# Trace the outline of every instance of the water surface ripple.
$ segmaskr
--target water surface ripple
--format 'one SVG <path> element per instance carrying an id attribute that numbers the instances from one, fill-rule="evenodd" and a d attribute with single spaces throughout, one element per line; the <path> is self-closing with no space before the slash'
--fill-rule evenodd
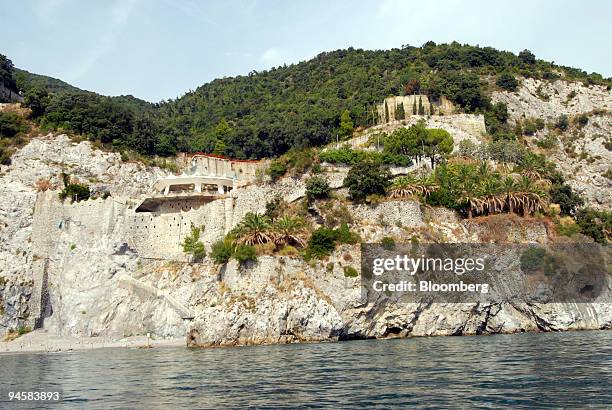
<path id="1" fill-rule="evenodd" d="M 108 349 L 69 353 L 0 355 L 0 385 L 3 390 L 13 388 L 25 391 L 39 386 L 60 387 L 64 393 L 63 407 L 88 408 L 137 408 L 160 409 L 176 408 L 299 407 L 330 407 L 337 408 L 370 407 L 387 408 L 391 407 L 472 408 L 524 407 L 551 408 L 585 407 L 612 408 L 612 331 L 589 332 L 525 334 L 466 337 L 446 337 L 359 341 L 355 342 L 206 349 L 164 348 L 147 350 Z M 26 408 L 1 402 L 0 407 Z"/>

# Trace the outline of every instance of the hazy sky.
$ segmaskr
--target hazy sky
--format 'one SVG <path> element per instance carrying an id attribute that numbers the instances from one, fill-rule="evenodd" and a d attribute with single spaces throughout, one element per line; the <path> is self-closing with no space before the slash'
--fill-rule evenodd
<path id="1" fill-rule="evenodd" d="M 603 0 L 561 1 L 507 1 L 504 6 L 495 1 L 425 0 L 337 1 L 333 0 L 283 1 L 109 0 L 104 1 L 62 0 L 29 1 L 0 0 L 0 53 L 8 55 L 18 67 L 59 78 L 82 88 L 109 95 L 131 94 L 150 101 L 173 98 L 215 78 L 240 74 L 307 59 L 322 51 L 350 47 L 373 49 L 386 49 L 408 44 L 418 46 L 429 40 L 486 45 L 515 52 L 528 48 L 540 58 L 600 73 L 607 77 L 612 75 L 612 1 Z"/>

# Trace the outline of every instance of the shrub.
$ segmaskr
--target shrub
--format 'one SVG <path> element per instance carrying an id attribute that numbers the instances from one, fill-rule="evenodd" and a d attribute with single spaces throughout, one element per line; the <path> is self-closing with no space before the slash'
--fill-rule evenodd
<path id="1" fill-rule="evenodd" d="M 282 157 L 286 159 L 287 169 L 292 168 L 295 175 L 300 175 L 305 173 L 312 165 L 315 157 L 315 151 L 311 148 L 302 149 L 292 148 Z"/>
<path id="2" fill-rule="evenodd" d="M 359 272 L 354 268 L 350 266 L 345 266 L 343 269 L 345 277 L 354 278 L 359 276 Z"/>
<path id="3" fill-rule="evenodd" d="M 243 245 L 236 246 L 233 256 L 239 263 L 241 266 L 251 261 L 257 261 L 257 254 L 254 246 L 247 245 Z"/>
<path id="4" fill-rule="evenodd" d="M 227 263 L 232 256 L 234 248 L 231 239 L 225 238 L 215 242 L 212 246 L 211 252 L 210 256 L 216 264 L 222 264 Z"/>
<path id="5" fill-rule="evenodd" d="M 535 134 L 538 130 L 538 128 L 536 122 L 530 119 L 526 119 L 523 124 L 522 126 L 522 130 L 524 135 L 531 136 Z"/>
<path id="6" fill-rule="evenodd" d="M 284 176 L 287 171 L 287 165 L 281 161 L 279 160 L 276 160 L 272 161 L 269 167 L 266 172 L 270 177 L 273 182 L 274 182 L 280 178 L 280 177 Z"/>
<path id="7" fill-rule="evenodd" d="M 557 233 L 564 236 L 571 237 L 581 232 L 580 226 L 570 217 L 564 217 L 555 223 L 555 229 Z"/>
<path id="8" fill-rule="evenodd" d="M 611 240 L 610 236 L 612 233 L 612 211 L 598 211 L 590 209 L 582 209 L 576 214 L 576 219 L 582 233 L 591 237 L 598 243 L 606 244 Z"/>
<path id="9" fill-rule="evenodd" d="M 324 172 L 324 170 L 320 163 L 316 163 L 312 165 L 311 170 L 312 174 L 320 174 Z"/>
<path id="10" fill-rule="evenodd" d="M 299 256 L 299 252 L 298 251 L 294 246 L 288 245 L 284 247 L 278 252 L 278 255 L 283 256 Z"/>
<path id="11" fill-rule="evenodd" d="M 566 131 L 568 129 L 569 125 L 569 120 L 567 115 L 563 114 L 558 119 L 555 127 L 562 131 Z"/>
<path id="12" fill-rule="evenodd" d="M 333 251 L 335 247 L 336 235 L 336 231 L 330 228 L 320 227 L 313 232 L 308 242 L 307 253 L 307 257 L 314 257 L 318 258 L 323 257 L 329 255 Z"/>
<path id="13" fill-rule="evenodd" d="M 449 190 L 445 189 L 442 189 L 437 191 L 433 191 L 430 195 L 426 197 L 426 204 L 433 206 L 440 206 L 453 209 L 458 207 L 457 200 L 457 194 Z"/>
<path id="14" fill-rule="evenodd" d="M 336 227 L 344 222 L 347 223 L 353 223 L 353 218 L 351 213 L 345 204 L 334 201 L 330 201 L 320 205 L 320 209 L 323 215 L 325 221 L 325 225 L 330 228 Z"/>
<path id="15" fill-rule="evenodd" d="M 0 112 L 0 138 L 13 138 L 23 133 L 27 132 L 29 128 L 27 124 L 21 116 L 13 112 Z"/>
<path id="16" fill-rule="evenodd" d="M 534 273 L 543 266 L 544 258 L 546 254 L 545 250 L 543 248 L 535 247 L 530 247 L 523 252 L 520 257 L 520 262 L 521 270 L 526 273 Z"/>
<path id="17" fill-rule="evenodd" d="M 363 201 L 367 196 L 372 194 L 385 195 L 387 187 L 391 184 L 391 174 L 387 169 L 383 169 L 380 165 L 370 162 L 365 162 L 357 165 L 351 168 L 346 177 L 343 184 L 349 189 L 349 194 L 352 199 L 356 201 Z"/>
<path id="18" fill-rule="evenodd" d="M 381 245 L 384 249 L 391 250 L 395 248 L 395 241 L 392 237 L 386 236 L 384 237 L 383 237 L 381 241 Z"/>
<path id="19" fill-rule="evenodd" d="M 336 242 L 346 244 L 354 244 L 358 243 L 362 240 L 357 233 L 350 231 L 347 223 L 343 222 L 338 229 L 335 230 L 335 238 Z"/>
<path id="20" fill-rule="evenodd" d="M 575 215 L 576 209 L 584 204 L 584 200 L 577 194 L 576 194 L 568 184 L 554 184 L 551 188 L 549 193 L 551 201 L 555 203 L 559 204 L 562 215 Z"/>
<path id="21" fill-rule="evenodd" d="M 497 85 L 503 89 L 510 91 L 516 91 L 516 90 L 518 86 L 518 82 L 514 76 L 510 73 L 506 71 L 505 71 L 501 73 L 496 82 L 496 86 Z"/>
<path id="22" fill-rule="evenodd" d="M 576 121 L 580 127 L 583 127 L 587 125 L 589 121 L 589 117 L 585 114 L 580 114 L 576 119 Z"/>
<path id="23" fill-rule="evenodd" d="M 556 137 L 554 135 L 550 134 L 544 138 L 536 142 L 536 145 L 541 148 L 546 149 L 551 149 L 557 146 L 558 145 L 558 141 Z"/>
<path id="24" fill-rule="evenodd" d="M 264 215 L 271 220 L 273 220 L 280 216 L 282 210 L 286 207 L 286 203 L 280 195 L 275 195 L 274 198 L 266 203 L 266 210 Z"/>
<path id="25" fill-rule="evenodd" d="M 91 194 L 89 187 L 85 185 L 73 183 L 69 183 L 71 184 L 66 185 L 63 190 L 59 194 L 59 198 L 63 201 L 67 198 L 71 198 L 71 203 L 77 202 L 89 199 Z"/>
<path id="26" fill-rule="evenodd" d="M 193 226 L 191 228 L 191 234 L 185 238 L 184 242 L 182 243 L 182 247 L 184 252 L 191 255 L 191 261 L 200 261 L 204 258 L 206 254 L 204 244 L 200 241 L 200 237 L 201 229 Z"/>
<path id="27" fill-rule="evenodd" d="M 313 176 L 306 181 L 306 195 L 309 200 L 325 198 L 329 196 L 330 188 L 329 184 L 326 178 L 319 176 Z"/>
<path id="28" fill-rule="evenodd" d="M 384 152 L 356 150 L 346 147 L 338 149 L 333 149 L 324 151 L 319 154 L 320 160 L 324 162 L 350 165 L 354 165 L 369 161 L 374 163 L 388 165 L 407 166 L 411 164 L 410 159 L 403 155 L 395 154 L 388 152 Z"/>

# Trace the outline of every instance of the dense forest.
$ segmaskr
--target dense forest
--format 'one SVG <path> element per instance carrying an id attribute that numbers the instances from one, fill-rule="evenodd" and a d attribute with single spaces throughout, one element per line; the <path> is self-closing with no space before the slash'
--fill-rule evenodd
<path id="1" fill-rule="evenodd" d="M 517 76 L 551 79 L 562 77 L 590 84 L 602 84 L 610 87 L 611 81 L 599 75 L 539 60 L 528 50 L 515 54 L 486 47 L 428 42 L 421 47 L 406 46 L 400 49 L 372 51 L 352 48 L 323 53 L 308 61 L 241 76 L 214 80 L 176 99 L 153 104 L 130 96 L 108 97 L 81 90 L 59 80 L 33 74 L 13 68 L 9 59 L 3 56 L 1 80 L 19 88 L 25 96 L 25 104 L 31 108 L 33 117 L 45 128 L 70 130 L 120 150 L 132 150 L 145 155 L 171 155 L 179 151 L 204 151 L 237 158 L 256 158 L 278 156 L 293 147 L 317 146 L 332 140 L 341 130 L 341 117 L 344 112 L 356 127 L 370 125 L 374 122 L 373 106 L 387 96 L 420 93 L 435 101 L 444 95 L 466 112 L 483 112 L 490 118 L 495 118 L 497 108 L 491 105 L 488 96 L 492 87 L 515 89 Z"/>

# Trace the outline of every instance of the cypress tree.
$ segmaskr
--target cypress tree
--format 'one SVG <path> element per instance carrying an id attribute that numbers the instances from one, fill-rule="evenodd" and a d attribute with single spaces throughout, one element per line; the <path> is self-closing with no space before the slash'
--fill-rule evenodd
<path id="1" fill-rule="evenodd" d="M 384 104 L 385 112 L 385 123 L 389 122 L 389 112 L 387 103 L 386 100 Z"/>
<path id="2" fill-rule="evenodd" d="M 417 114 L 417 110 L 416 99 L 416 97 L 413 102 L 413 107 L 412 111 L 413 115 L 416 115 Z"/>
<path id="3" fill-rule="evenodd" d="M 395 113 L 395 119 L 397 120 L 401 120 L 405 119 L 405 112 L 403 104 L 403 102 L 402 102 L 397 105 Z"/>
<path id="4" fill-rule="evenodd" d="M 425 113 L 424 107 L 422 103 L 422 99 L 423 98 L 419 97 L 419 101 L 418 112 L 419 115 L 424 115 Z"/>

